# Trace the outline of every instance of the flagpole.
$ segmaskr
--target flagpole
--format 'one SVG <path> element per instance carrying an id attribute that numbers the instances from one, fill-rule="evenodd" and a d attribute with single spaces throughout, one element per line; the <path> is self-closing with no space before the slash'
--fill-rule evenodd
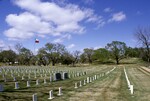
<path id="1" fill-rule="evenodd" d="M 35 39 L 34 41 L 34 56 L 35 54 Z"/>

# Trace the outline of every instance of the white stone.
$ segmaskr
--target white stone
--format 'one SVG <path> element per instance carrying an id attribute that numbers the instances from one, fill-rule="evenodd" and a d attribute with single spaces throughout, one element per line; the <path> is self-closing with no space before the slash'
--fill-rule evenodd
<path id="1" fill-rule="evenodd" d="M 73 88 L 78 88 L 77 85 L 77 83 L 75 83 L 75 87 Z"/>
<path id="2" fill-rule="evenodd" d="M 133 85 L 130 85 L 130 89 L 132 95 L 133 93 Z"/>
<path id="3" fill-rule="evenodd" d="M 47 83 L 45 78 L 44 80 L 44 84 L 46 84 Z"/>
<path id="4" fill-rule="evenodd" d="M 36 85 L 39 85 L 39 80 L 37 79 L 36 81 Z"/>
<path id="5" fill-rule="evenodd" d="M 50 82 L 52 82 L 52 77 L 50 75 Z"/>
<path id="6" fill-rule="evenodd" d="M 88 76 L 87 78 L 87 83 L 91 82 L 90 81 L 90 78 Z"/>
<path id="7" fill-rule="evenodd" d="M 80 81 L 80 83 L 79 87 L 82 87 L 82 81 Z"/>
<path id="8" fill-rule="evenodd" d="M 63 95 L 62 90 L 61 86 L 60 88 L 59 86 L 59 93 L 56 95 L 60 96 Z"/>
<path id="9" fill-rule="evenodd" d="M 53 90 L 49 91 L 49 98 L 47 99 L 53 99 L 54 98 L 53 95 Z"/>
<path id="10" fill-rule="evenodd" d="M 32 97 L 32 101 L 37 101 L 37 94 L 33 94 Z"/>
<path id="11" fill-rule="evenodd" d="M 30 83 L 31 82 L 27 81 L 27 87 L 30 87 Z"/>
<path id="12" fill-rule="evenodd" d="M 15 82 L 15 89 L 19 89 L 19 86 L 18 82 Z"/>

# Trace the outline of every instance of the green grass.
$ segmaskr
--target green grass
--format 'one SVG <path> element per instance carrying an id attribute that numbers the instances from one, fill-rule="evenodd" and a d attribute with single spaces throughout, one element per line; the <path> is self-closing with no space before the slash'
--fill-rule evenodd
<path id="1" fill-rule="evenodd" d="M 123 61 L 126 62 L 131 62 L 131 60 L 132 60 L 132 63 L 126 64 L 121 64 L 117 66 L 116 70 L 109 74 L 109 75 L 102 77 L 95 81 L 84 86 L 80 87 L 77 89 L 74 88 L 74 84 L 77 82 L 82 81 L 88 77 L 94 76 L 96 74 L 101 74 L 107 71 L 112 69 L 115 65 L 97 65 L 85 67 L 59 67 L 51 68 L 51 70 L 77 71 L 79 72 L 83 71 L 87 71 L 87 75 L 85 75 L 64 80 L 49 83 L 49 73 L 47 73 L 47 84 L 44 84 L 43 81 L 44 77 L 40 77 L 38 74 L 38 78 L 40 81 L 38 86 L 35 85 L 36 78 L 35 80 L 34 75 L 35 74 L 31 74 L 31 87 L 26 87 L 27 74 L 25 77 L 26 79 L 22 82 L 21 77 L 17 77 L 17 79 L 19 83 L 20 89 L 16 90 L 14 88 L 14 82 L 11 77 L 10 74 L 6 77 L 9 79 L 9 82 L 3 82 L 2 76 L 0 74 L 0 84 L 4 84 L 5 90 L 4 92 L 0 92 L 0 101 L 27 101 L 32 100 L 32 94 L 37 93 L 38 99 L 38 101 L 48 101 L 49 95 L 49 90 L 53 90 L 55 99 L 54 97 L 53 101 L 92 101 L 143 101 L 148 101 L 150 98 L 149 94 L 150 92 L 150 76 L 145 74 L 137 69 L 140 65 L 133 62 L 138 61 L 140 60 L 136 60 L 132 59 L 127 61 Z M 129 79 L 134 86 L 134 93 L 132 96 L 128 88 L 123 69 L 124 65 L 126 68 Z M 62 87 L 63 96 L 58 96 L 58 88 Z M 15 75 L 17 76 L 17 72 Z"/>

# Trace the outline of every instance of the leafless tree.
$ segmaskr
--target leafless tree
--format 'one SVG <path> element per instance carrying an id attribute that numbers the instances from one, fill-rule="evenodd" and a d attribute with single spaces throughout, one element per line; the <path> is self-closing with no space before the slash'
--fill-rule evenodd
<path id="1" fill-rule="evenodd" d="M 136 30 L 135 35 L 136 38 L 141 45 L 142 43 L 142 47 L 143 47 L 148 63 L 150 60 L 150 27 L 144 27 L 146 28 L 142 27 L 138 27 Z"/>

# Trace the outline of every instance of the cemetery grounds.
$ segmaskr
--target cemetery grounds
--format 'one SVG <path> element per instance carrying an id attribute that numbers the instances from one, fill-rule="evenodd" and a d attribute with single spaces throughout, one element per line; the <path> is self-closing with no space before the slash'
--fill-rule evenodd
<path id="1" fill-rule="evenodd" d="M 101 65 L 82 67 L 48 67 L 31 67 L 33 66 L 27 67 L 5 67 L 1 67 L 0 76 L 0 84 L 2 84 L 4 88 L 4 91 L 0 92 L 0 101 L 32 101 L 32 95 L 35 94 L 37 95 L 37 100 L 40 101 L 49 101 L 49 91 L 53 89 L 53 94 L 54 98 L 53 101 L 150 101 L 150 73 L 140 67 L 140 65 L 134 64 L 125 64 L 123 65 Z M 69 79 L 54 81 L 50 81 L 50 76 L 53 77 L 54 72 L 62 72 L 62 71 L 68 73 Z M 130 93 L 124 71 L 124 67 L 125 68 L 130 82 L 133 86 L 134 92 L 133 94 Z M 62 95 L 58 97 L 58 88 L 62 86 Z M 15 82 L 18 82 L 19 88 L 15 90 Z M 30 81 L 30 87 L 27 87 L 27 81 Z M 88 84 L 87 82 L 87 77 L 91 78 Z M 39 85 L 36 85 L 36 80 L 38 79 L 39 81 Z M 77 88 L 75 88 L 75 83 L 77 83 Z M 44 79 L 46 79 L 46 83 L 44 83 Z M 24 79 L 22 81 L 22 75 Z M 86 81 L 84 85 L 84 80 Z M 81 82 L 83 84 L 80 84 L 80 80 Z M 35 71 L 36 73 L 36 78 L 35 75 Z M 3 79 L 6 78 L 6 80 Z M 96 74 L 96 79 L 95 77 Z M 14 79 L 15 76 L 15 81 Z"/>

